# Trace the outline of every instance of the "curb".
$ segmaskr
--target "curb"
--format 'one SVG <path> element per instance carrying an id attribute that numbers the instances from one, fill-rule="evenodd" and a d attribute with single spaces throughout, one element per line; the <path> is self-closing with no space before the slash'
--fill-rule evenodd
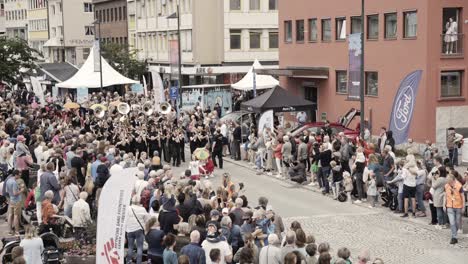
<path id="1" fill-rule="evenodd" d="M 390 218 L 401 221 L 408 222 L 421 225 L 423 228 L 433 230 L 427 223 L 427 220 L 430 220 L 430 211 L 426 217 L 421 217 L 413 218 L 415 217 L 405 218 L 400 218 L 400 214 L 393 214 L 393 212 L 388 210 L 388 208 L 380 206 L 373 208 L 369 208 L 369 203 L 365 202 L 361 204 L 358 204 L 346 202 L 349 205 L 358 206 L 369 210 L 373 210 L 375 214 L 387 214 Z M 280 179 L 262 173 L 256 176 L 262 176 L 275 181 L 288 183 L 296 186 L 299 188 L 305 189 L 311 191 L 315 193 L 321 194 L 325 197 L 330 197 L 326 195 L 323 195 L 321 191 L 317 188 L 313 186 L 303 185 L 296 183 L 292 181 Z M 223 157 L 224 161 L 229 163 L 234 164 L 247 169 L 253 172 L 256 172 L 256 170 L 251 168 L 246 162 L 242 161 L 237 161 L 232 159 L 228 157 Z"/>

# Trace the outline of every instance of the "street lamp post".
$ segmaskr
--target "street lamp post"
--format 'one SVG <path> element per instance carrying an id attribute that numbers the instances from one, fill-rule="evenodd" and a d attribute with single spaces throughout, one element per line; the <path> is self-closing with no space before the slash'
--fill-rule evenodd
<path id="1" fill-rule="evenodd" d="M 181 40 L 180 19 L 180 7 L 178 2 L 176 13 L 172 14 L 166 18 L 168 19 L 172 19 L 176 18 L 177 20 L 177 24 L 178 44 L 178 87 L 179 107 L 182 108 L 182 74 L 181 69 L 182 67 L 181 62 L 182 64 L 181 44 Z"/>
<path id="2" fill-rule="evenodd" d="M 94 25 L 98 25 L 98 37 L 95 39 L 98 40 L 99 54 L 99 63 L 100 81 L 100 89 L 102 93 L 103 87 L 103 81 L 102 62 L 102 56 L 101 37 L 101 23 L 98 17 L 93 23 Z"/>
<path id="3" fill-rule="evenodd" d="M 363 139 L 364 137 L 364 120 L 365 116 L 364 109 L 364 93 L 365 95 L 364 89 L 365 75 L 364 58 L 365 54 L 364 51 L 365 39 L 364 41 L 365 35 L 364 31 L 365 29 L 365 14 L 364 16 L 365 8 L 365 0 L 361 0 L 361 66 L 360 87 L 360 134 Z"/>

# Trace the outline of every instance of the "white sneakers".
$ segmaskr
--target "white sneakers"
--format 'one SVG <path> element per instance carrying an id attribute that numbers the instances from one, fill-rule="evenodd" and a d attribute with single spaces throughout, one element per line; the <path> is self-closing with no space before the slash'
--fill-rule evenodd
<path id="1" fill-rule="evenodd" d="M 363 203 L 362 202 L 361 200 L 357 200 L 355 201 L 354 202 L 354 203 L 359 204 Z"/>

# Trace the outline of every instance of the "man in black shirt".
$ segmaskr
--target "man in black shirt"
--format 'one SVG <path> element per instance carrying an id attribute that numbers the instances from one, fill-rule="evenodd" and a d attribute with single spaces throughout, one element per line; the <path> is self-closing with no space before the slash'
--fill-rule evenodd
<path id="1" fill-rule="evenodd" d="M 76 169 L 77 173 L 77 178 L 78 184 L 82 187 L 84 186 L 85 182 L 85 163 L 81 156 L 82 154 L 82 150 L 80 149 L 78 149 L 76 153 L 76 156 L 72 158 L 71 163 L 71 167 Z"/>
<path id="2" fill-rule="evenodd" d="M 240 148 L 241 138 L 241 127 L 238 125 L 240 124 L 235 123 L 235 127 L 233 133 L 233 148 L 234 148 L 232 152 L 233 158 L 236 160 L 240 160 L 241 158 Z"/>
<path id="3" fill-rule="evenodd" d="M 223 143 L 223 137 L 219 129 L 217 129 L 214 134 L 213 139 L 214 144 L 212 154 L 212 159 L 215 166 L 220 168 L 221 170 L 223 167 L 223 159 L 222 155 Z M 216 163 L 216 157 L 218 158 L 219 164 Z"/>

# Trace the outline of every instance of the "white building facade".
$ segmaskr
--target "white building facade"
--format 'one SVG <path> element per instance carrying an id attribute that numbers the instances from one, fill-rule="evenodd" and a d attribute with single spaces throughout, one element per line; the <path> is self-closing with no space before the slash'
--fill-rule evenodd
<path id="1" fill-rule="evenodd" d="M 49 53 L 48 62 L 61 62 L 65 61 L 78 66 L 82 65 L 88 56 L 94 42 L 94 36 L 95 26 L 93 25 L 94 19 L 93 5 L 90 0 L 48 0 L 49 27 L 49 39 L 44 46 L 48 48 Z"/>
<path id="2" fill-rule="evenodd" d="M 5 33 L 5 9 L 4 0 L 0 0 L 0 36 L 3 36 Z"/>
<path id="3" fill-rule="evenodd" d="M 167 18 L 176 11 L 179 4 L 180 16 L 182 67 L 183 80 L 184 85 L 211 83 L 223 83 L 228 84 L 235 81 L 248 71 L 253 61 L 257 59 L 267 67 L 278 67 L 278 23 L 277 0 L 205 0 L 201 1 L 193 0 L 128 0 L 129 45 L 139 51 L 139 58 L 148 62 L 150 70 L 154 70 L 162 73 L 170 73 L 171 69 L 169 60 L 172 44 L 177 41 L 177 19 Z"/>
<path id="4" fill-rule="evenodd" d="M 12 38 L 18 38 L 22 39 L 27 40 L 28 34 L 27 35 L 28 30 L 27 28 L 28 22 L 27 13 L 28 9 L 28 5 L 27 0 L 4 0 L 5 14 L 5 28 L 6 36 Z"/>

